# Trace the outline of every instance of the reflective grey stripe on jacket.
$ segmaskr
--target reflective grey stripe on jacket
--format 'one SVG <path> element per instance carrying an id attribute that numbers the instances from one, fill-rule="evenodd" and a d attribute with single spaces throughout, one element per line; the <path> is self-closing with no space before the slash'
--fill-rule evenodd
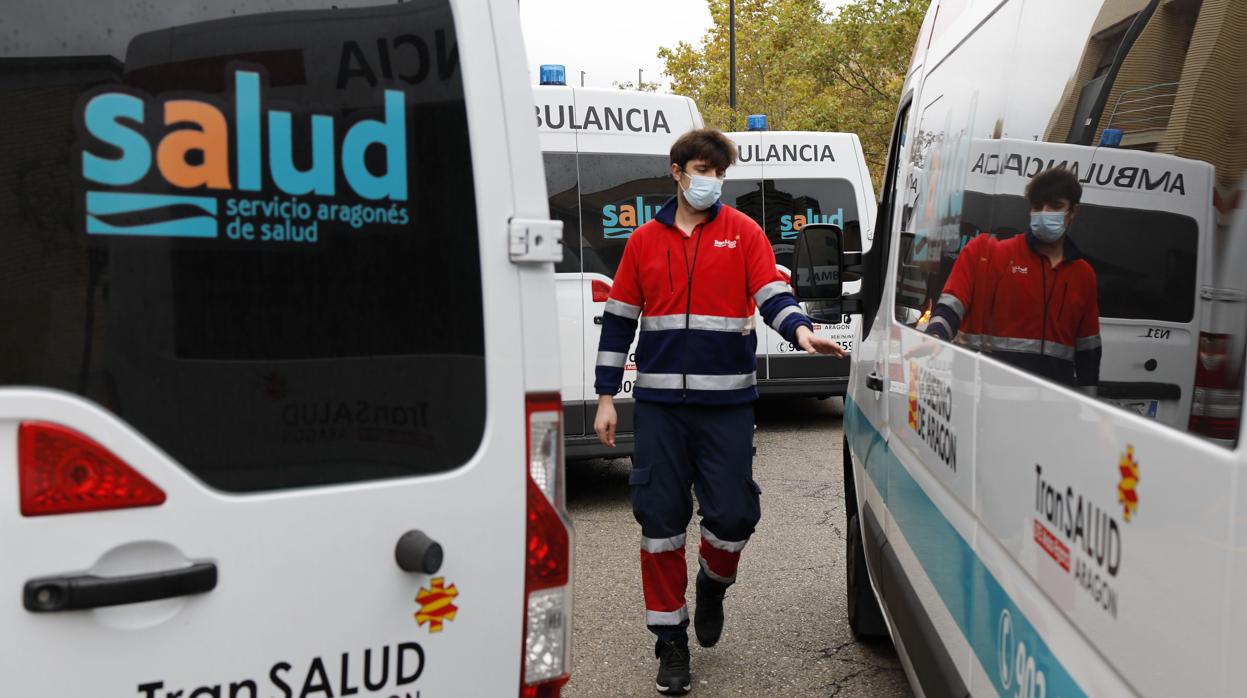
<path id="1" fill-rule="evenodd" d="M 625 353 L 619 352 L 599 351 L 597 355 L 596 366 L 602 366 L 618 368 L 622 368 L 626 366 L 628 355 Z"/>
<path id="2" fill-rule="evenodd" d="M 780 281 L 776 281 L 765 285 L 754 294 L 754 300 L 757 306 L 761 306 L 767 301 L 778 295 L 792 292 L 791 288 L 787 283 Z"/>
<path id="3" fill-rule="evenodd" d="M 624 318 L 635 320 L 640 316 L 641 310 L 641 306 L 633 305 L 614 299 L 608 299 L 604 311 Z"/>
<path id="4" fill-rule="evenodd" d="M 651 331 L 685 329 L 687 321 L 687 329 L 730 332 L 741 332 L 745 331 L 751 318 L 730 317 L 706 315 L 679 315 L 646 316 L 640 319 L 640 331 Z"/>
<path id="5" fill-rule="evenodd" d="M 756 384 L 756 371 L 745 374 L 729 374 L 723 375 L 638 373 L 635 383 L 636 388 L 680 390 L 684 388 L 703 391 L 722 391 L 749 388 Z"/>
<path id="6" fill-rule="evenodd" d="M 1040 354 L 1069 361 L 1073 361 L 1075 353 L 1074 347 L 1049 340 L 992 336 L 975 334 L 959 333 L 956 342 L 969 348 L 985 351 L 1005 351 L 1021 353 Z"/>
<path id="7" fill-rule="evenodd" d="M 770 324 L 770 325 L 776 332 L 780 332 L 783 323 L 786 318 L 793 314 L 801 312 L 800 307 L 793 305 L 784 308 L 775 315 Z"/>
<path id="8" fill-rule="evenodd" d="M 964 304 L 955 296 L 948 293 L 943 293 L 938 300 L 936 305 L 942 304 L 952 309 L 959 319 L 964 319 L 965 309 Z"/>
<path id="9" fill-rule="evenodd" d="M 1075 347 L 1077 351 L 1086 351 L 1100 348 L 1102 344 L 1101 336 L 1097 334 L 1092 336 L 1077 338 Z"/>

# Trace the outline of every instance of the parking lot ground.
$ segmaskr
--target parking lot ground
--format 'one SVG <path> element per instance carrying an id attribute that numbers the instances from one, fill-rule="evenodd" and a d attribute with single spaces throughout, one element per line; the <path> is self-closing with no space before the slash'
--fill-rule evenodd
<path id="1" fill-rule="evenodd" d="M 841 451 L 842 400 L 826 400 L 803 399 L 760 402 L 757 411 L 755 478 L 762 488 L 762 520 L 743 555 L 736 584 L 727 596 L 727 622 L 721 643 L 708 650 L 692 645 L 693 696 L 868 696 L 875 698 L 911 696 L 906 679 L 890 643 L 864 644 L 853 640 L 845 614 L 844 514 Z M 638 555 L 639 531 L 628 502 L 628 459 L 586 461 L 568 464 L 568 502 L 576 530 L 574 669 L 565 696 L 654 696 L 653 638 L 644 626 Z M 696 516 L 688 531 L 690 612 L 699 538 Z"/>

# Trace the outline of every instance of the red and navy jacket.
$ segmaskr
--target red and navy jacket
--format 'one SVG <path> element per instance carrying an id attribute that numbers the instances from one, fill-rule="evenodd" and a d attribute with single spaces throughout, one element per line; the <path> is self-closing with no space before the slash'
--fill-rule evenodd
<path id="1" fill-rule="evenodd" d="M 1068 236 L 1064 243 L 1064 259 L 1054 268 L 1047 257 L 1036 250 L 1034 236 L 1029 232 L 1002 241 L 984 233 L 969 242 L 958 257 L 926 329 L 928 333 L 990 354 L 1005 362 L 1071 386 L 1093 386 L 1098 383 L 1102 348 L 1095 272 Z"/>
<path id="2" fill-rule="evenodd" d="M 794 344 L 799 326 L 812 327 L 777 268 L 773 251 L 760 226 L 745 214 L 716 202 L 706 219 L 687 236 L 675 226 L 676 198 L 670 199 L 651 221 L 639 227 L 629 238 L 603 315 L 594 389 L 602 395 L 618 394 L 632 341 L 639 323 L 640 337 L 636 352 L 637 377 L 633 397 L 642 401 L 715 405 L 745 404 L 756 399 L 756 335 L 752 327 L 756 308 L 760 308 L 765 322 Z"/>

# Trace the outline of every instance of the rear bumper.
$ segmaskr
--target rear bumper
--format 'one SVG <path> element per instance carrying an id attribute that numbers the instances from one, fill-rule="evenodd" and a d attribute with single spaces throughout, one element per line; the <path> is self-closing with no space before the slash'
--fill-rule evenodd
<path id="1" fill-rule="evenodd" d="M 765 364 L 766 371 L 760 370 L 757 387 L 760 397 L 816 397 L 843 396 L 846 392 L 850 370 L 850 361 L 848 357 L 815 356 L 797 355 L 770 356 Z"/>
<path id="2" fill-rule="evenodd" d="M 845 395 L 848 383 L 848 377 L 823 377 L 819 378 L 792 378 L 760 380 L 756 386 L 760 397 L 817 397 L 840 396 Z"/>
<path id="3" fill-rule="evenodd" d="M 596 458 L 619 458 L 631 456 L 634 449 L 634 435 L 631 431 L 626 433 L 616 433 L 616 447 L 612 448 L 602 445 L 595 434 L 589 435 L 576 435 L 566 436 L 564 440 L 566 461 Z"/>

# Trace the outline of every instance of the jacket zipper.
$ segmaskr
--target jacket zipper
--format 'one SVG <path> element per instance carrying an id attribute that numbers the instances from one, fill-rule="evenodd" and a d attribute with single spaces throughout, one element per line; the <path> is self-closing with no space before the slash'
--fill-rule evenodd
<path id="1" fill-rule="evenodd" d="M 687 275 L 686 296 L 686 318 L 684 336 L 684 341 L 682 381 L 682 400 L 686 400 L 688 389 L 687 381 L 688 359 L 688 344 L 691 325 L 691 303 L 693 276 L 699 251 L 703 224 L 699 224 L 695 229 L 696 235 L 694 253 L 691 266 L 689 262 L 687 252 L 687 243 L 690 238 L 683 238 L 683 248 L 685 259 Z"/>
<path id="2" fill-rule="evenodd" d="M 671 293 L 674 293 L 674 288 L 672 275 L 671 262 L 671 252 L 669 248 L 666 250 L 667 256 L 667 267 L 669 283 L 669 289 Z"/>
<path id="3" fill-rule="evenodd" d="M 1060 323 L 1063 313 L 1064 306 L 1068 296 L 1068 291 L 1069 281 L 1067 280 L 1063 287 L 1063 293 L 1057 316 L 1057 322 Z M 1054 280 L 1054 288 L 1055 286 L 1055 278 Z"/>

